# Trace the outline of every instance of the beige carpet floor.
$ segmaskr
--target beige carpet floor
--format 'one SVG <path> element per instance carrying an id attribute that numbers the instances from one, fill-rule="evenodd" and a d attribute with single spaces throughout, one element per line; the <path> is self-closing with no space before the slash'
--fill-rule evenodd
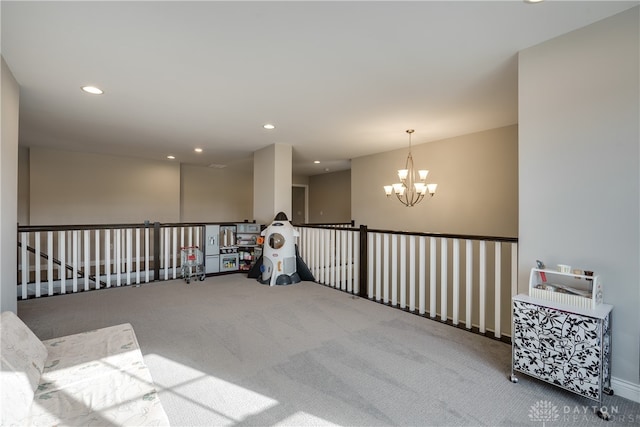
<path id="1" fill-rule="evenodd" d="M 189 284 L 178 280 L 22 301 L 18 305 L 18 314 L 42 340 L 125 322 L 132 324 L 172 425 L 179 426 L 302 426 L 321 425 L 366 426 L 593 426 L 640 425 L 640 405 L 617 396 L 605 397 L 604 404 L 609 407 L 613 419 L 606 423 L 593 414 L 595 402 L 522 375 L 518 384 L 509 382 L 511 350 L 510 345 L 310 282 L 270 288 L 240 274 L 213 277 Z"/>

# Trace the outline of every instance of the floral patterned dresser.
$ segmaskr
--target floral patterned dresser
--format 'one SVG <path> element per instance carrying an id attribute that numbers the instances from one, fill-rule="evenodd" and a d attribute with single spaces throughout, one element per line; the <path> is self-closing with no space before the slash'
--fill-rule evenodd
<path id="1" fill-rule="evenodd" d="M 512 374 L 511 381 L 517 382 L 513 371 L 517 371 L 532 376 L 602 403 L 602 393 L 612 394 L 610 387 L 610 371 L 611 313 L 613 306 L 602 303 L 593 309 L 579 308 L 519 294 L 513 300 Z"/>

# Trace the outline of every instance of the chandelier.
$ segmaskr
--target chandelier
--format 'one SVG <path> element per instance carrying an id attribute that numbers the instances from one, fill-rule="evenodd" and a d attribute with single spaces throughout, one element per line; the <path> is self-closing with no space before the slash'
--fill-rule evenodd
<path id="1" fill-rule="evenodd" d="M 405 166 L 405 169 L 398 170 L 398 176 L 401 182 L 390 185 L 385 185 L 384 188 L 387 198 L 393 193 L 397 196 L 398 200 L 406 206 L 411 207 L 421 202 L 427 193 L 432 197 L 435 193 L 437 184 L 429 183 L 425 183 L 429 170 L 420 170 L 416 171 L 413 164 L 413 160 L 411 152 L 411 136 L 414 131 L 412 128 L 405 131 L 409 134 L 409 151 Z"/>

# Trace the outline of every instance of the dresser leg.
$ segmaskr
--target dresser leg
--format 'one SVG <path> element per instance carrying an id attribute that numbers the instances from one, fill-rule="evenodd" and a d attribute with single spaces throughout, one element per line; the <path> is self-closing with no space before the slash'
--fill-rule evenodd
<path id="1" fill-rule="evenodd" d="M 602 407 L 596 411 L 597 416 L 606 421 L 608 421 L 610 420 L 610 416 L 608 412 L 606 407 Z"/>

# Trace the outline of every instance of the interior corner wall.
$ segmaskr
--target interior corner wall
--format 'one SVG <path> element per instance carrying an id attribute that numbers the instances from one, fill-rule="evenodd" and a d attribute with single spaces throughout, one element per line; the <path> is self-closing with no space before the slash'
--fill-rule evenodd
<path id="1" fill-rule="evenodd" d="M 351 222 L 351 170 L 337 172 L 314 175 L 309 178 L 309 223 L 328 223 Z"/>
<path id="2" fill-rule="evenodd" d="M 416 206 L 407 208 L 393 196 L 386 199 L 383 186 L 397 182 L 397 170 L 404 166 L 408 152 L 407 147 L 389 152 L 351 159 L 351 215 L 356 224 L 365 225 L 372 229 L 378 229 L 509 237 L 516 237 L 518 230 L 518 125 L 499 128 L 413 146 L 412 154 L 416 168 L 425 168 L 430 170 L 427 181 L 437 183 L 437 192 L 433 198 L 428 197 Z"/>
<path id="3" fill-rule="evenodd" d="M 30 188 L 30 183 L 29 148 L 19 146 L 18 149 L 18 224 L 21 226 L 25 226 L 30 224 L 30 216 L 29 212 L 30 206 L 30 198 L 29 194 Z"/>
<path id="4" fill-rule="evenodd" d="M 49 149 L 31 146 L 30 151 L 30 225 L 101 224 L 142 223 L 146 220 L 162 222 L 178 222 L 180 218 L 180 166 L 176 163 L 90 153 L 84 153 Z"/>
<path id="5" fill-rule="evenodd" d="M 181 188 L 181 222 L 231 222 L 247 220 L 253 220 L 253 172 L 252 167 L 238 167 L 231 165 L 222 169 L 189 165 L 182 165 L 180 182 Z"/>
<path id="6" fill-rule="evenodd" d="M 616 394 L 640 401 L 640 216 L 640 100 L 639 65 L 640 7 L 635 8 L 522 51 L 519 56 L 519 275 L 518 290 L 526 293 L 530 269 L 538 258 L 551 268 L 560 262 L 576 268 L 592 270 L 603 278 L 605 302 L 613 305 L 612 319 L 612 378 L 634 391 L 626 396 L 613 384 Z"/>
<path id="7" fill-rule="evenodd" d="M 19 106 L 19 86 L 4 59 L 0 57 L 1 67 L 0 98 L 1 122 L 0 145 L 0 311 L 10 311 L 17 312 L 17 218 L 18 144 Z"/>

